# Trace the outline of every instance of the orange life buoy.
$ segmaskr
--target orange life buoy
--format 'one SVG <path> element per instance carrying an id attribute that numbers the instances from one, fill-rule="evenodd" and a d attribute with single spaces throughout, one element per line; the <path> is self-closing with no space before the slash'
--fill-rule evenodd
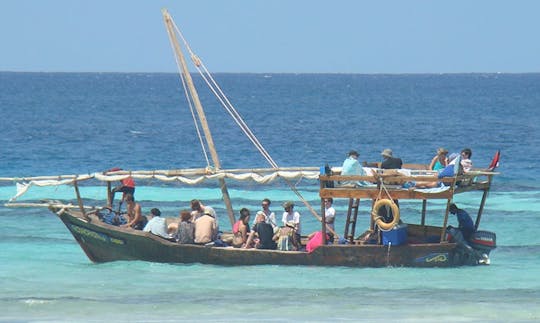
<path id="1" fill-rule="evenodd" d="M 400 216 L 399 209 L 397 205 L 392 200 L 388 199 L 380 199 L 374 204 L 371 215 L 374 222 L 380 229 L 385 231 L 393 229 L 399 222 Z M 393 218 L 391 222 L 385 222 L 382 216 L 379 215 L 379 211 L 381 207 L 387 207 L 392 211 Z"/>

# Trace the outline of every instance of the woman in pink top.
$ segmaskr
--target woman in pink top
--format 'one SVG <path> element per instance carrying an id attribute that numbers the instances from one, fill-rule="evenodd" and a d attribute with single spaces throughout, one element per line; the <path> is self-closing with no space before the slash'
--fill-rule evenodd
<path id="1" fill-rule="evenodd" d="M 250 232 L 249 224 L 250 214 L 249 210 L 246 208 L 242 208 L 240 211 L 240 217 L 238 221 L 234 223 L 233 228 L 233 232 L 234 236 L 233 241 L 233 247 L 242 247 L 246 242 Z"/>

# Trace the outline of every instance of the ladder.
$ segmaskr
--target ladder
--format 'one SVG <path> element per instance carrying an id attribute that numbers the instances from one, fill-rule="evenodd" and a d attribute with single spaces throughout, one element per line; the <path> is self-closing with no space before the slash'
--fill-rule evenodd
<path id="1" fill-rule="evenodd" d="M 357 218 L 360 199 L 350 198 L 349 201 L 349 206 L 347 212 L 347 217 L 346 221 L 344 237 L 352 244 L 354 241 L 355 231 Z"/>

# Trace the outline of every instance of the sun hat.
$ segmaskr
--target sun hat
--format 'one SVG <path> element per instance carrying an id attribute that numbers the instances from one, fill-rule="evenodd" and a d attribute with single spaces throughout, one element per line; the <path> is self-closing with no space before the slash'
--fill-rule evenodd
<path id="1" fill-rule="evenodd" d="M 392 157 L 393 154 L 391 149 L 384 149 L 381 154 L 382 156 L 387 157 Z"/>
<path id="2" fill-rule="evenodd" d="M 292 201 L 288 201 L 284 203 L 283 204 L 283 208 L 287 208 L 294 207 L 294 203 Z"/>

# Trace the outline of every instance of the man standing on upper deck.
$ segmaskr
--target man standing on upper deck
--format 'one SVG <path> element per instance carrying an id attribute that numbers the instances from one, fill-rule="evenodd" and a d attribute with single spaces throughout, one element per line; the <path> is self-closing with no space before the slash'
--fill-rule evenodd
<path id="1" fill-rule="evenodd" d="M 381 164 L 381 169 L 401 169 L 403 164 L 402 160 L 399 158 L 393 157 L 393 153 L 391 149 L 384 149 L 381 154 L 383 156 L 383 160 Z"/>

